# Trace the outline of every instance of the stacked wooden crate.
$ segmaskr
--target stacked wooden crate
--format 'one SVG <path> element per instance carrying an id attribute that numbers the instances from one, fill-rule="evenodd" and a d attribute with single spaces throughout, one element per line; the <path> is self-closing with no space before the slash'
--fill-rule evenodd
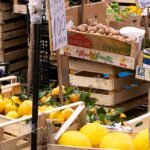
<path id="1" fill-rule="evenodd" d="M 134 71 L 130 71 L 126 69 L 121 68 L 105 64 L 79 59 L 71 57 L 69 57 L 69 72 L 70 70 L 69 78 L 69 82 L 71 85 L 79 87 L 79 89 L 87 91 L 91 91 L 91 96 L 96 98 L 98 99 L 97 104 L 99 105 L 103 105 L 108 108 L 117 107 L 123 107 L 126 111 L 147 103 L 147 95 L 149 83 L 138 81 L 135 79 L 135 75 Z M 124 73 L 122 72 L 130 72 L 127 76 L 121 75 L 121 71 L 123 75 Z"/>
<path id="2" fill-rule="evenodd" d="M 27 44 L 26 25 L 26 17 L 19 14 L 14 14 L 13 11 L 13 3 L 12 5 L 11 1 L 0 1 L 0 62 L 7 62 L 11 63 L 9 65 L 8 71 L 11 73 L 15 72 L 19 70 L 25 69 L 27 66 Z"/>

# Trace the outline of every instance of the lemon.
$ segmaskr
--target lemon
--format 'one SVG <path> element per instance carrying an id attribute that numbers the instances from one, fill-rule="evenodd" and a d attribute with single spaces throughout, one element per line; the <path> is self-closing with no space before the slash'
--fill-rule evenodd
<path id="1" fill-rule="evenodd" d="M 45 108 L 44 111 L 49 110 L 51 110 L 55 107 L 51 106 L 49 106 Z"/>
<path id="2" fill-rule="evenodd" d="M 18 109 L 18 107 L 13 103 L 7 103 L 9 104 L 5 104 L 5 108 L 4 111 L 6 115 L 9 111 L 17 111 Z"/>
<path id="3" fill-rule="evenodd" d="M 5 97 L 4 100 L 5 104 L 13 103 L 12 102 L 12 100 L 8 98 Z"/>
<path id="4" fill-rule="evenodd" d="M 10 111 L 5 115 L 8 117 L 15 119 L 19 118 L 19 116 L 18 112 L 14 111 Z"/>
<path id="5" fill-rule="evenodd" d="M 109 133 L 107 129 L 103 126 L 98 123 L 89 123 L 85 125 L 80 129 L 80 132 L 84 134 L 86 136 L 87 136 L 90 141 L 92 145 L 92 147 L 99 147 L 100 144 L 102 139 L 105 135 Z"/>
<path id="6" fill-rule="evenodd" d="M 31 115 L 32 113 L 32 101 L 28 100 L 26 100 L 19 106 L 18 111 L 19 115 L 22 116 Z"/>
<path id="7" fill-rule="evenodd" d="M 57 86 L 57 87 L 53 89 L 51 95 L 54 96 L 59 96 L 60 90 L 59 86 Z M 67 92 L 63 89 L 66 87 L 62 86 L 63 95 L 64 94 Z"/>
<path id="8" fill-rule="evenodd" d="M 43 96 L 40 100 L 41 103 L 45 103 L 47 98 L 46 96 Z"/>
<path id="9" fill-rule="evenodd" d="M 51 112 L 49 115 L 50 120 L 51 119 L 56 123 L 63 123 L 64 122 L 64 118 L 63 114 L 59 111 L 54 111 L 56 112 Z"/>
<path id="10" fill-rule="evenodd" d="M 137 134 L 134 140 L 134 142 L 135 150 L 149 150 L 149 145 L 150 147 L 149 142 L 149 136 L 148 129 L 144 129 L 146 130 L 143 130 Z"/>
<path id="11" fill-rule="evenodd" d="M 39 106 L 39 111 L 42 112 L 46 109 L 47 106 L 48 108 L 48 105 L 42 105 L 44 106 Z"/>
<path id="12" fill-rule="evenodd" d="M 19 105 L 23 102 L 18 98 L 20 97 L 14 96 L 12 96 L 11 99 L 13 102 L 14 103 Z"/>
<path id="13" fill-rule="evenodd" d="M 71 102 L 73 102 L 71 103 L 75 102 L 79 101 L 80 94 L 71 94 L 69 97 Z"/>
<path id="14" fill-rule="evenodd" d="M 3 113 L 5 108 L 5 102 L 4 101 L 0 99 L 0 113 Z"/>
<path id="15" fill-rule="evenodd" d="M 58 139 L 58 144 L 71 146 L 86 147 L 91 147 L 91 144 L 89 140 L 85 135 L 78 131 L 68 131 L 64 133 L 63 133 L 59 140 Z"/>
<path id="16" fill-rule="evenodd" d="M 61 112 L 63 115 L 65 120 L 66 120 L 71 116 L 74 111 L 72 108 L 67 108 L 61 111 Z"/>
<path id="17" fill-rule="evenodd" d="M 0 99 L 3 100 L 3 97 L 0 93 Z"/>
<path id="18" fill-rule="evenodd" d="M 104 148 L 104 149 L 106 148 L 124 150 L 134 150 L 134 148 L 133 139 L 127 134 L 126 133 L 114 132 L 115 133 L 110 133 L 105 136 L 102 140 L 100 146 L 100 148 Z"/>

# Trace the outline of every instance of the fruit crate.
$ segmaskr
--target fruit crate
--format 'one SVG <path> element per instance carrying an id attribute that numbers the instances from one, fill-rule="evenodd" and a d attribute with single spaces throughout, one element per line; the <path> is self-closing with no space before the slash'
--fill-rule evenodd
<path id="1" fill-rule="evenodd" d="M 85 60 L 69 57 L 68 64 L 69 64 L 68 69 L 69 67 L 69 83 L 70 85 L 79 87 L 80 90 L 84 90 L 87 91 L 91 90 L 91 96 L 96 98 L 98 99 L 97 104 L 99 105 L 103 105 L 109 107 L 121 105 L 121 106 L 126 105 L 127 109 L 131 102 L 133 107 L 133 102 L 138 101 L 140 106 L 143 101 L 144 104 L 148 100 L 144 100 L 145 96 L 148 92 L 149 83 L 144 82 L 136 80 L 134 76 L 136 74 L 132 71 L 131 73 L 131 71 L 116 67 L 105 64 L 93 62 Z M 124 76 L 124 71 L 128 75 Z"/>
<path id="2" fill-rule="evenodd" d="M 56 133 L 58 134 L 53 135 L 55 134 L 48 134 L 50 140 L 49 140 L 47 148 L 49 149 L 47 150 L 63 150 L 61 149 L 66 150 L 87 150 L 85 149 L 92 150 L 98 150 L 96 149 L 103 150 L 109 150 L 109 148 L 105 149 L 101 148 L 95 148 L 83 147 L 71 146 L 67 146 L 59 144 L 58 145 L 58 140 L 65 131 L 67 131 L 67 129 L 68 129 L 70 124 L 72 123 L 68 122 L 67 125 L 68 127 L 66 127 L 66 125 L 61 129 Z M 121 130 L 115 129 L 115 131 L 112 127 L 106 126 L 106 128 L 110 130 L 110 132 L 120 131 L 120 132 L 122 131 L 127 133 L 132 136 L 135 136 L 135 132 L 131 130 Z M 71 130 L 77 131 L 87 123 L 88 122 L 83 122 L 81 126 L 77 126 Z M 86 118 L 84 118 L 85 116 L 81 114 L 80 114 L 82 119 L 80 120 L 84 120 Z M 53 133 L 53 130 L 49 128 L 49 133 Z M 74 119 L 76 118 L 73 118 L 73 114 L 72 117 L 72 119 Z"/>
<path id="3" fill-rule="evenodd" d="M 150 127 L 150 112 L 149 112 L 145 114 L 130 120 L 125 122 L 125 124 L 129 126 L 136 132 L 138 132 Z"/>
<path id="4" fill-rule="evenodd" d="M 8 77 L 4 77 L 0 78 L 1 88 L 1 95 L 5 97 L 10 98 L 12 95 L 16 94 L 20 94 L 21 92 L 21 88 L 20 83 L 17 82 L 17 77 L 15 76 L 6 76 Z"/>
<path id="5" fill-rule="evenodd" d="M 67 105 L 52 109 L 53 110 L 48 110 L 39 114 L 38 119 L 38 131 L 37 129 L 38 137 L 38 148 L 46 148 L 46 146 L 48 138 L 48 128 L 53 128 L 54 130 L 54 134 L 60 134 L 64 129 L 68 129 L 69 128 L 70 130 L 75 128 L 83 123 L 86 119 L 86 117 L 83 118 L 85 118 L 85 119 L 79 122 L 81 116 L 78 116 L 79 113 L 82 112 L 82 118 L 86 114 L 84 110 L 85 106 L 83 102 L 78 102 L 76 103 L 75 103 Z M 32 116 L 28 116 L 21 118 L 13 120 L 10 119 L 4 116 L 0 116 L 0 135 L 1 139 L 0 144 L 0 149 L 10 150 L 10 147 L 14 149 L 15 150 L 26 148 L 29 148 L 30 150 L 31 140 L 31 124 L 29 125 L 24 121 L 26 121 L 30 120 Z M 47 126 L 47 118 L 49 114 L 50 113 L 68 108 L 72 108 L 70 107 L 76 107 L 71 117 L 59 128 L 60 127 L 51 126 Z M 68 121 L 70 126 L 68 126 Z M 15 127 L 17 126 L 18 128 Z M 59 133 L 58 131 L 59 129 Z"/>

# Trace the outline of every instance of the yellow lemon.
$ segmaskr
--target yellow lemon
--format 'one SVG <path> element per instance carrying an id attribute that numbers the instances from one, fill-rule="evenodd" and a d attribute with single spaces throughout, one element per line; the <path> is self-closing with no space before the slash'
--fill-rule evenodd
<path id="1" fill-rule="evenodd" d="M 58 139 L 58 144 L 70 146 L 85 147 L 91 147 L 91 144 L 89 140 L 85 135 L 78 131 L 68 131 L 64 133 L 63 133 L 59 140 Z"/>
<path id="2" fill-rule="evenodd" d="M 106 148 L 124 150 L 134 150 L 134 148 L 133 139 L 127 134 L 126 133 L 114 132 L 115 133 L 110 133 L 104 136 L 104 137 L 101 142 L 100 147 L 101 148 L 108 149 Z"/>
<path id="3" fill-rule="evenodd" d="M 57 86 L 57 87 L 53 89 L 51 95 L 54 96 L 59 96 L 60 90 L 59 86 Z M 64 94 L 67 92 L 63 89 L 66 87 L 62 86 L 63 95 Z"/>
<path id="4" fill-rule="evenodd" d="M 4 101 L 0 99 L 0 113 L 3 113 L 5 108 L 5 102 Z"/>
<path id="5" fill-rule="evenodd" d="M 6 115 L 9 111 L 18 111 L 18 107 L 13 103 L 7 103 L 9 104 L 5 104 L 5 108 L 4 111 Z"/>
<path id="6" fill-rule="evenodd" d="M 109 133 L 107 129 L 103 126 L 98 123 L 87 123 L 87 124 L 83 126 L 80 130 L 80 132 L 84 134 L 86 136 L 87 136 L 90 141 L 92 145 L 92 147 L 99 147 L 99 146 L 101 142 L 101 141 L 105 135 Z"/>
<path id="7" fill-rule="evenodd" d="M 65 120 L 66 120 L 71 116 L 74 111 L 72 108 L 67 108 L 61 111 L 61 112 L 63 115 Z"/>
<path id="8" fill-rule="evenodd" d="M 56 112 L 51 112 L 49 115 L 50 120 L 51 119 L 56 123 L 63 123 L 64 122 L 64 118 L 63 114 L 59 111 L 54 111 Z"/>
<path id="9" fill-rule="evenodd" d="M 148 129 L 146 129 L 142 131 L 137 134 L 134 140 L 134 142 L 135 150 L 149 150 L 150 145 L 149 144 L 149 134 Z"/>
<path id="10" fill-rule="evenodd" d="M 46 96 L 43 96 L 40 100 L 41 103 L 45 103 L 47 98 Z"/>
<path id="11" fill-rule="evenodd" d="M 18 112 L 14 111 L 10 111 L 5 115 L 8 117 L 15 119 L 19 118 L 19 116 Z"/>
<path id="12" fill-rule="evenodd" d="M 8 98 L 5 97 L 4 100 L 5 104 L 12 103 L 12 100 Z"/>
<path id="13" fill-rule="evenodd" d="M 44 111 L 49 110 L 51 110 L 55 107 L 51 106 L 49 106 L 45 108 Z"/>
<path id="14" fill-rule="evenodd" d="M 11 99 L 14 103 L 19 105 L 23 102 L 18 98 L 20 97 L 14 96 L 12 96 Z"/>
<path id="15" fill-rule="evenodd" d="M 39 106 L 39 108 L 38 108 L 40 112 L 43 112 L 46 108 L 47 107 L 49 106 L 47 105 L 42 105 L 44 106 Z"/>
<path id="16" fill-rule="evenodd" d="M 3 99 L 3 97 L 0 93 L 0 99 L 4 100 Z"/>
<path id="17" fill-rule="evenodd" d="M 22 116 L 31 115 L 32 113 L 32 101 L 28 100 L 26 100 L 19 106 L 18 111 L 19 115 Z"/>
<path id="18" fill-rule="evenodd" d="M 71 94 L 69 97 L 71 102 L 73 102 L 71 103 L 75 102 L 79 101 L 80 94 Z"/>

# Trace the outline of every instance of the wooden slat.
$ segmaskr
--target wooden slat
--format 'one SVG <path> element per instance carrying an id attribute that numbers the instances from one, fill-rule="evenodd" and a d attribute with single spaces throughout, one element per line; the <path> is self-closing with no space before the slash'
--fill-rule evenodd
<path id="1" fill-rule="evenodd" d="M 105 64 L 95 62 L 79 59 L 75 58 L 71 58 L 70 56 L 69 61 L 69 68 L 72 69 L 81 71 L 85 71 L 99 73 L 112 74 L 114 71 L 115 69 L 116 71 L 117 67 L 114 68 L 113 66 Z M 118 71 L 119 73 L 119 69 L 118 67 Z M 121 68 L 120 69 L 121 71 Z"/>
<path id="2" fill-rule="evenodd" d="M 23 14 L 27 14 L 27 5 L 25 4 L 20 4 L 19 5 L 18 0 L 13 0 L 13 12 L 16 13 Z"/>
<path id="3" fill-rule="evenodd" d="M 110 0 L 114 2 L 122 3 L 135 4 L 136 3 L 135 0 Z"/>
<path id="4" fill-rule="evenodd" d="M 113 106 L 124 102 L 129 101 L 129 100 L 137 97 L 148 93 L 148 91 L 149 83 L 146 83 L 142 85 L 131 89 L 124 89 L 118 92 L 117 91 L 115 92 L 110 93 L 112 94 L 96 93 L 91 93 L 91 96 L 94 97 L 98 99 L 97 104 L 100 105 L 109 106 Z"/>
<path id="5" fill-rule="evenodd" d="M 8 69 L 9 71 L 10 72 L 21 69 L 27 67 L 27 64 L 28 60 L 26 59 L 24 60 L 22 60 L 15 63 L 12 63 L 10 64 Z"/>
<path id="6" fill-rule="evenodd" d="M 20 14 L 16 14 L 12 12 L 14 11 L 11 10 L 9 11 L 0 11 L 0 21 L 3 21 L 16 18 L 20 17 Z"/>
<path id="7" fill-rule="evenodd" d="M 25 19 L 19 20 L 21 19 L 8 23 L 2 24 L 0 24 L 0 33 L 12 30 L 20 28 L 26 27 L 26 20 Z"/>
<path id="8" fill-rule="evenodd" d="M 126 122 L 125 123 L 129 126 L 136 132 L 138 132 L 147 128 L 149 128 L 150 124 L 149 125 L 150 121 L 150 112 L 148 113 L 147 113 L 138 117 L 133 119 Z M 142 123 L 142 125 L 138 126 L 135 125 L 139 123 Z"/>
<path id="9" fill-rule="evenodd" d="M 150 83 L 147 83 L 143 84 L 137 87 L 131 89 L 127 89 L 117 93 L 117 95 L 116 93 L 114 98 L 115 100 L 115 104 L 126 101 L 139 96 L 142 95 L 146 94 L 147 92 L 148 94 L 148 88 L 150 84 Z"/>
<path id="10" fill-rule="evenodd" d="M 9 2 L 4 2 L 0 1 L 0 11 L 4 11 L 12 9 L 12 4 L 9 0 Z"/>
<path id="11" fill-rule="evenodd" d="M 9 48 L 16 46 L 23 45 L 21 44 L 26 44 L 27 42 L 27 37 L 25 36 L 23 37 L 21 37 L 19 38 L 6 41 L 2 41 L 0 44 L 0 49 L 4 49 Z"/>
<path id="12" fill-rule="evenodd" d="M 85 87 L 98 89 L 107 90 L 113 90 L 113 80 L 109 79 L 96 78 L 88 77 L 81 76 L 75 75 L 71 75 L 70 73 L 69 77 L 70 75 L 70 84 L 74 86 Z"/>
<path id="13" fill-rule="evenodd" d="M 11 39 L 22 36 L 26 35 L 26 28 L 21 28 L 23 29 L 19 29 L 6 32 L 2 33 L 0 33 L 0 40 L 7 40 Z"/>
<path id="14" fill-rule="evenodd" d="M 87 148 L 82 147 L 84 148 L 80 147 L 76 147 L 66 146 L 55 144 L 48 144 L 48 150 L 108 150 L 108 149 L 94 148 L 88 148 L 86 147 Z"/>
<path id="15" fill-rule="evenodd" d="M 11 52 L 12 51 L 5 53 L 7 54 L 1 55 L 0 56 L 0 61 L 13 61 L 17 59 L 22 58 L 26 56 L 27 56 L 27 48 L 21 48 L 23 49 L 19 49 Z"/>

